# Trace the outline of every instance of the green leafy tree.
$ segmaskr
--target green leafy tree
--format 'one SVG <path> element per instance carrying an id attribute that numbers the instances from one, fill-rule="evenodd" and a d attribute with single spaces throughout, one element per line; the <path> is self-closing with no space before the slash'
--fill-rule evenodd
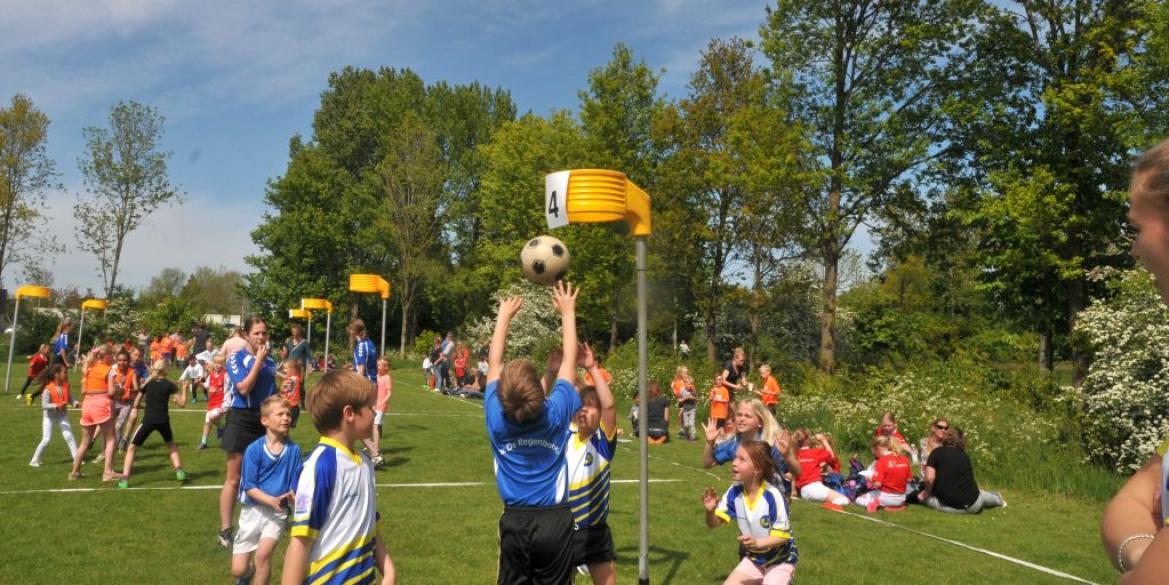
<path id="1" fill-rule="evenodd" d="M 41 259 L 23 253 L 36 250 L 37 224 L 42 215 L 39 209 L 44 206 L 44 192 L 55 186 L 56 173 L 54 161 L 47 155 L 46 148 L 49 118 L 35 107 L 31 99 L 21 94 L 16 94 L 7 108 L 0 108 L 0 282 L 2 282 L 4 269 L 16 261 L 34 265 Z M 33 280 L 38 284 L 50 285 Z"/>
<path id="2" fill-rule="evenodd" d="M 912 172 L 945 152 L 945 143 L 938 136 L 943 121 L 941 104 L 950 92 L 954 75 L 970 57 L 963 50 L 974 2 L 963 0 L 917 0 L 883 3 L 855 0 L 824 2 L 812 0 L 780 0 L 767 11 L 767 20 L 760 32 L 780 97 L 786 110 L 809 131 L 812 159 L 818 167 L 819 183 L 803 197 L 809 231 L 806 244 L 824 266 L 819 366 L 830 373 L 835 365 L 835 325 L 839 284 L 838 263 L 859 225 L 871 216 L 872 210 L 899 196 L 914 193 Z"/>
<path id="3" fill-rule="evenodd" d="M 155 108 L 131 101 L 118 103 L 111 110 L 108 129 L 91 127 L 85 129 L 86 147 L 79 164 L 89 198 L 79 195 L 74 208 L 80 247 L 97 257 L 107 297 L 116 290 L 118 274 L 126 237 L 140 226 L 159 207 L 183 200 L 182 195 L 170 182 L 166 164 L 172 153 L 159 150 L 163 132 L 164 118 Z"/>

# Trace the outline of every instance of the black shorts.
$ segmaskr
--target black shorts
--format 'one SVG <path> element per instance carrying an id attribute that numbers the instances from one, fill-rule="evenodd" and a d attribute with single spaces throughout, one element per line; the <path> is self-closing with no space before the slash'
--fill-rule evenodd
<path id="1" fill-rule="evenodd" d="M 143 422 L 135 430 L 131 438 L 131 443 L 136 446 L 142 446 L 149 435 L 155 431 L 159 433 L 165 442 L 169 444 L 173 442 L 173 434 L 169 422 L 155 423 Z"/>
<path id="2" fill-rule="evenodd" d="M 296 428 L 300 412 L 300 407 L 291 407 L 290 412 L 291 419 L 290 426 L 292 428 Z"/>
<path id="3" fill-rule="evenodd" d="M 522 584 L 539 585 L 573 585 L 573 518 L 570 508 L 566 505 L 551 507 L 508 506 L 499 520 L 500 547 L 498 585 Z"/>
<path id="4" fill-rule="evenodd" d="M 581 528 L 574 531 L 573 539 L 574 565 L 588 565 L 596 563 L 602 563 L 616 560 L 615 552 L 610 529 L 606 522 L 600 524 Z"/>
<path id="5" fill-rule="evenodd" d="M 227 421 L 221 442 L 221 449 L 228 453 L 243 453 L 251 443 L 265 434 L 265 430 L 260 421 L 260 412 L 246 409 L 237 409 L 233 408 L 228 410 Z"/>

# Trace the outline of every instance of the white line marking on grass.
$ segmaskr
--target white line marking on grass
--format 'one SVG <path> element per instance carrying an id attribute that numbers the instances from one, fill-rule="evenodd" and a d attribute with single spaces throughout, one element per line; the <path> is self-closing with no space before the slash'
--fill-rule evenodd
<path id="1" fill-rule="evenodd" d="M 221 490 L 223 485 L 194 485 L 192 486 L 170 486 L 136 487 L 120 490 L 111 487 L 95 488 L 66 488 L 0 491 L 0 495 L 22 495 L 46 493 L 78 493 L 140 491 Z M 395 488 L 399 489 L 426 488 L 455 488 L 478 487 L 494 485 L 494 482 L 421 482 L 419 483 L 395 483 L 375 484 L 379 488 Z M 639 483 L 638 479 L 623 479 L 619 480 L 611 480 L 612 484 L 626 485 Z M 673 483 L 683 481 L 678 479 L 649 479 L 650 483 Z"/>
<path id="2" fill-rule="evenodd" d="M 864 515 L 846 511 L 840 511 L 839 513 L 858 518 L 883 526 L 901 530 L 920 536 L 932 539 L 1022 566 L 1044 573 L 1058 577 L 1090 585 L 1100 585 L 1094 582 L 1031 562 L 986 549 L 967 544 L 928 533 L 884 520 Z M 792 501 L 799 501 L 811 505 L 816 505 L 811 502 L 798 499 Z"/>

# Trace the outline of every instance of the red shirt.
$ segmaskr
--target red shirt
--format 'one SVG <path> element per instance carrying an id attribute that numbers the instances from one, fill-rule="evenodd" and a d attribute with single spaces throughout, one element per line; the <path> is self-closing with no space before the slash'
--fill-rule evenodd
<path id="1" fill-rule="evenodd" d="M 37 352 L 30 360 L 28 372 L 28 378 L 35 378 L 47 367 L 48 363 L 47 359 L 41 354 Z"/>
<path id="2" fill-rule="evenodd" d="M 217 372 L 210 372 L 207 379 L 208 393 L 208 404 L 207 409 L 212 410 L 222 407 L 224 399 L 224 392 L 225 370 L 221 370 Z"/>
<path id="3" fill-rule="evenodd" d="M 821 481 L 821 464 L 826 464 L 830 466 L 834 466 L 839 464 L 838 458 L 827 450 L 822 448 L 801 448 L 798 453 L 798 457 L 801 469 L 801 473 L 796 482 L 796 489 L 799 490 L 804 486 L 816 482 Z"/>
<path id="4" fill-rule="evenodd" d="M 875 463 L 873 481 L 881 483 L 881 491 L 887 493 L 904 494 L 911 475 L 910 463 L 906 457 L 890 453 L 878 459 Z"/>

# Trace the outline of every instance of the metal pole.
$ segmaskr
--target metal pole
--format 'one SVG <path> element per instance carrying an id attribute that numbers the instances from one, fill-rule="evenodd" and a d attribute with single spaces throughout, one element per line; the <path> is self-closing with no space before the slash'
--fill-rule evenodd
<path id="1" fill-rule="evenodd" d="M 75 362 L 79 360 L 81 351 L 81 347 L 83 338 L 83 332 L 85 312 L 83 307 L 80 312 L 80 320 L 78 333 L 77 340 L 77 344 L 75 354 Z"/>
<path id="2" fill-rule="evenodd" d="M 384 343 L 385 345 L 386 319 L 386 315 L 387 299 L 383 298 L 382 301 L 381 333 L 381 342 L 379 350 L 379 355 L 383 357 L 385 356 Z"/>
<path id="3" fill-rule="evenodd" d="M 324 357 L 324 366 L 321 370 L 327 373 L 329 365 L 328 361 L 331 324 L 331 311 L 327 313 L 327 322 Z"/>
<path id="4" fill-rule="evenodd" d="M 312 328 L 312 319 L 310 316 L 308 319 L 308 326 L 306 340 L 308 348 L 309 362 L 312 363 L 313 361 L 312 342 L 311 338 Z M 315 364 L 312 364 L 311 368 L 315 369 Z"/>
<path id="5" fill-rule="evenodd" d="M 639 585 L 649 585 L 648 566 L 648 527 L 649 523 L 648 510 L 648 422 L 649 404 L 647 392 L 648 345 L 647 338 L 647 287 L 646 278 L 647 268 L 646 237 L 635 237 L 637 304 L 638 336 L 638 348 L 639 430 L 640 459 L 639 492 L 640 507 L 639 516 L 640 529 L 639 538 Z"/>
<path id="6" fill-rule="evenodd" d="M 14 354 L 15 341 L 17 322 L 19 311 L 20 297 L 17 295 L 14 311 L 14 315 L 12 323 L 12 332 L 10 340 L 10 349 L 8 357 L 8 365 L 6 375 L 6 380 L 5 393 L 10 392 L 11 380 L 11 373 Z"/>

